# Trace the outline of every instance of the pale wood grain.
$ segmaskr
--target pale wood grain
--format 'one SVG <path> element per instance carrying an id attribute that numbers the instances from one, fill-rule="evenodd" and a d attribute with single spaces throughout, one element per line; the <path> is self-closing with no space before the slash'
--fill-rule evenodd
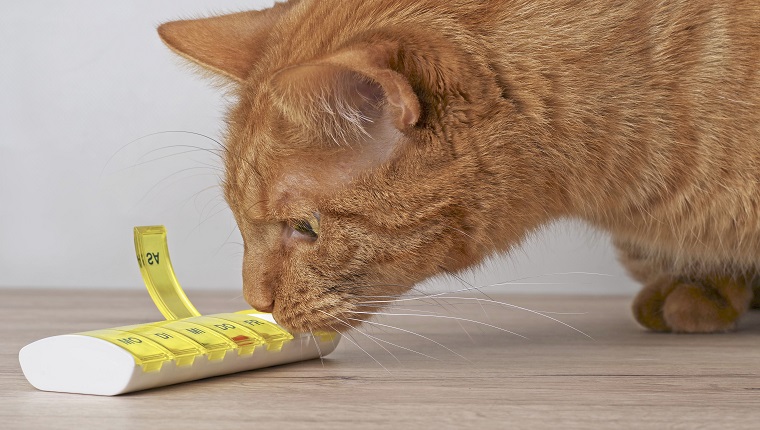
<path id="1" fill-rule="evenodd" d="M 403 332 L 371 330 L 373 335 L 439 359 L 433 360 L 386 344 L 399 361 L 358 332 L 352 337 L 388 369 L 389 373 L 347 340 L 322 364 L 317 360 L 183 384 L 114 398 L 38 392 L 25 381 L 17 361 L 18 350 L 25 344 L 46 336 L 160 320 L 145 291 L 0 290 L 1 333 L 0 354 L 0 429 L 63 428 L 102 429 L 183 428 L 233 429 L 252 428 L 607 428 L 760 428 L 760 314 L 752 313 L 743 322 L 740 332 L 720 335 L 663 335 L 644 332 L 630 319 L 629 298 L 498 295 L 492 298 L 533 309 L 557 312 L 583 312 L 579 315 L 554 315 L 593 336 L 593 340 L 552 321 L 529 313 L 473 304 L 425 305 L 417 309 L 484 321 L 520 333 L 528 339 L 463 322 L 469 337 L 456 322 L 410 317 L 385 317 L 377 321 L 424 334 L 465 356 L 467 361 L 428 341 Z M 246 305 L 231 293 L 190 292 L 191 298 L 203 313 L 246 309 Z"/>

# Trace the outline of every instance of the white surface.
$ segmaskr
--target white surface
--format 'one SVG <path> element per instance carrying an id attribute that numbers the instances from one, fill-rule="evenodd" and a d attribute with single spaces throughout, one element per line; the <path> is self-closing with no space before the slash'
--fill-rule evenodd
<path id="1" fill-rule="evenodd" d="M 142 164 L 149 160 L 187 151 L 170 145 L 195 145 L 210 149 L 214 143 L 196 136 L 173 134 L 152 135 L 125 147 L 132 140 L 160 131 L 185 130 L 220 137 L 225 103 L 221 94 L 185 67 L 160 42 L 153 28 L 165 20 L 267 6 L 273 1 L 151 0 L 107 2 L 99 0 L 0 1 L 0 240 L 0 287 L 133 287 L 142 285 L 133 255 L 132 226 L 162 224 L 168 227 L 171 254 L 181 282 L 187 289 L 216 288 L 239 292 L 242 245 L 232 218 L 216 187 L 218 170 L 219 162 L 206 152 L 185 153 Z M 636 288 L 619 267 L 605 238 L 588 240 L 586 229 L 561 227 L 549 230 L 510 258 L 492 260 L 484 270 L 465 276 L 468 281 L 486 285 L 526 276 L 558 272 L 583 271 L 613 274 L 614 278 L 572 275 L 535 279 L 563 285 L 510 286 L 510 291 L 631 292 Z M 455 289 L 463 287 L 456 279 L 431 282 L 433 289 Z"/>
<path id="2" fill-rule="evenodd" d="M 239 356 L 236 350 L 229 350 L 222 360 L 210 361 L 204 356 L 198 356 L 190 366 L 177 367 L 174 361 L 165 362 L 159 371 L 145 372 L 136 364 L 131 354 L 124 349 L 102 339 L 79 335 L 64 335 L 45 338 L 25 346 L 19 353 L 19 362 L 28 381 L 38 390 L 110 396 L 221 375 L 299 361 L 325 356 L 334 350 L 340 339 L 340 334 L 329 342 L 301 333 L 291 341 L 286 341 L 281 351 L 267 351 L 265 345 L 257 346 L 252 355 Z"/>

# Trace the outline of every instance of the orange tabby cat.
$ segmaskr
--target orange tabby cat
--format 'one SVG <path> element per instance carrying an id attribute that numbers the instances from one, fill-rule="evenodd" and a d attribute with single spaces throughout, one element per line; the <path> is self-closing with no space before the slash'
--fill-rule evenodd
<path id="1" fill-rule="evenodd" d="M 751 304 L 760 266 L 760 3 L 756 0 L 630 0 L 477 1 L 401 0 L 326 1 L 292 0 L 265 10 L 163 24 L 158 30 L 164 42 L 177 53 L 231 81 L 239 100 L 228 116 L 225 193 L 245 241 L 243 278 L 245 297 L 257 309 L 273 311 L 279 322 L 295 330 L 337 327 L 375 309 L 366 302 L 402 293 L 429 276 L 473 266 L 494 252 L 509 252 L 530 232 L 557 218 L 579 218 L 610 232 L 628 269 L 645 285 L 632 307 L 638 322 L 655 331 L 714 332 L 731 329 Z"/>

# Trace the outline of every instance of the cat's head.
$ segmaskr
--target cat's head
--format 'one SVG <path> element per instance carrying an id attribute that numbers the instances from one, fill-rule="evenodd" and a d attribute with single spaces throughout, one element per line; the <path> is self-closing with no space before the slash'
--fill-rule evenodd
<path id="1" fill-rule="evenodd" d="M 480 121 L 468 112 L 440 111 L 444 88 L 434 88 L 443 70 L 428 68 L 424 58 L 414 59 L 405 43 L 376 35 L 331 46 L 314 33 L 315 42 L 288 40 L 299 17 L 290 15 L 293 1 L 262 12 L 249 12 L 199 20 L 171 22 L 160 27 L 159 34 L 173 51 L 232 81 L 238 101 L 229 114 L 225 161 L 225 195 L 237 221 L 245 243 L 243 271 L 244 297 L 254 308 L 273 312 L 279 322 L 294 330 L 326 329 L 346 330 L 419 282 L 435 274 L 459 269 L 480 260 L 495 245 L 488 231 L 494 220 L 487 219 L 488 207 L 470 207 L 484 201 L 481 195 L 494 192 L 486 185 L 475 183 L 480 166 L 475 155 L 460 153 L 450 144 L 460 130 L 441 122 L 444 115 L 458 116 L 461 121 Z"/>

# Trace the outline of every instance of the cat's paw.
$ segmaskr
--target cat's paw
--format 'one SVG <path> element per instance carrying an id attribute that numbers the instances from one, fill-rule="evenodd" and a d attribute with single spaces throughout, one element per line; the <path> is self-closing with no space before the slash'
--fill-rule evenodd
<path id="1" fill-rule="evenodd" d="M 738 320 L 747 310 L 752 299 L 752 289 L 745 283 L 725 278 L 717 279 L 713 278 L 702 281 L 688 281 L 661 279 L 646 286 L 639 294 L 633 304 L 634 315 L 638 322 L 651 330 L 665 332 L 694 333 L 707 333 L 724 332 L 734 329 Z"/>

